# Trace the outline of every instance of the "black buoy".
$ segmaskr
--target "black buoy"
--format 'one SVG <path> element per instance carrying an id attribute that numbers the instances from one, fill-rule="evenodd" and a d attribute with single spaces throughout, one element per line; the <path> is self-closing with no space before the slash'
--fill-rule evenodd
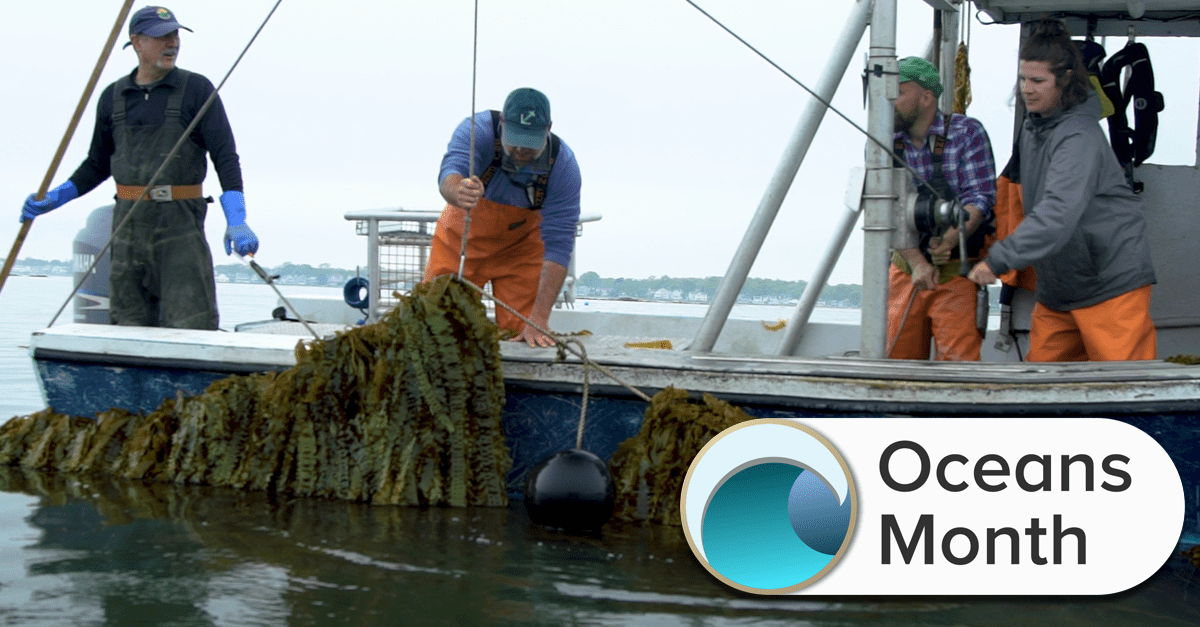
<path id="1" fill-rule="evenodd" d="M 555 454 L 530 470 L 525 490 L 525 505 L 531 520 L 538 524 L 575 531 L 598 531 L 613 514 L 615 502 L 615 487 L 606 464 L 597 455 L 581 449 L 569 449 Z"/>

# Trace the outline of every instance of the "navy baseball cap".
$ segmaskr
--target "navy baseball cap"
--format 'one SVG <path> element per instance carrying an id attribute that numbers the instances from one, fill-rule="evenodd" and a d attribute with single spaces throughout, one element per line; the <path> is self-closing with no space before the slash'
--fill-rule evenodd
<path id="1" fill-rule="evenodd" d="M 180 24 L 173 13 L 169 9 L 159 6 L 146 6 L 135 12 L 129 23 L 129 35 L 146 35 L 152 37 L 161 37 L 181 28 L 190 32 L 195 32 L 189 28 Z M 126 48 L 131 43 L 125 43 Z"/>
<path id="2" fill-rule="evenodd" d="M 537 149 L 542 149 L 546 143 L 548 130 L 551 124 L 549 100 L 541 92 L 531 88 L 519 88 L 510 93 L 506 99 L 503 111 L 504 127 L 503 142 L 513 146 Z"/>

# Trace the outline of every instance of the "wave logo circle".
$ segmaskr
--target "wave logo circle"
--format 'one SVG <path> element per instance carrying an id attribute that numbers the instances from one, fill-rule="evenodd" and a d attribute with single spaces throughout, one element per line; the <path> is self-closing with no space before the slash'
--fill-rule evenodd
<path id="1" fill-rule="evenodd" d="M 696 558 L 718 579 L 740 590 L 762 594 L 788 594 L 812 584 L 831 571 L 850 545 L 857 513 L 857 497 L 851 473 L 840 453 L 819 433 L 797 422 L 779 419 L 758 419 L 735 425 L 715 436 L 695 457 L 686 476 L 681 496 L 681 516 L 685 534 Z"/>

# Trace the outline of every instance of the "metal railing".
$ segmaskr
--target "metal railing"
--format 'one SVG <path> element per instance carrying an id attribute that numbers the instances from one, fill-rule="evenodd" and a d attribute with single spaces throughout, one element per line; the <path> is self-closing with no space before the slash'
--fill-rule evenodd
<path id="1" fill-rule="evenodd" d="M 408 292 L 423 279 L 435 226 L 441 211 L 395 209 L 347 211 L 344 219 L 356 222 L 356 233 L 367 237 L 367 280 L 369 284 L 368 322 L 374 322 L 399 303 L 394 294 Z M 569 262 L 567 277 L 556 302 L 555 307 L 569 306 L 574 303 L 575 271 L 575 254 Z M 582 236 L 582 223 L 598 221 L 602 216 L 597 213 L 580 214 L 575 238 Z"/>

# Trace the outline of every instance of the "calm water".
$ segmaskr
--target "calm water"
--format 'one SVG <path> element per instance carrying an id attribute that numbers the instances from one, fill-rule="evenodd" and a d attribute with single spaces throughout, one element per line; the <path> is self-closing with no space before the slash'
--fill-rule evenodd
<path id="1" fill-rule="evenodd" d="M 1001 599 L 929 598 L 819 599 L 758 597 L 737 592 L 716 581 L 697 564 L 678 528 L 608 524 L 601 535 L 569 536 L 531 525 L 519 503 L 504 509 L 429 509 L 363 506 L 333 501 L 273 498 L 261 493 L 110 481 L 102 478 L 59 477 L 0 467 L 0 623 L 7 625 L 447 625 L 862 626 L 1200 626 L 1200 577 L 1177 557 L 1151 580 L 1131 591 L 1110 597 Z M 0 295 L 0 355 L 5 373 L 0 398 L 4 415 L 31 413 L 42 407 L 27 353 L 28 333 L 46 325 L 72 287 L 68 279 L 11 277 Z M 218 285 L 223 327 L 264 318 L 275 305 L 275 295 L 264 285 Z M 746 317 L 787 318 L 756 307 Z M 287 296 L 321 290 L 284 288 Z"/>

